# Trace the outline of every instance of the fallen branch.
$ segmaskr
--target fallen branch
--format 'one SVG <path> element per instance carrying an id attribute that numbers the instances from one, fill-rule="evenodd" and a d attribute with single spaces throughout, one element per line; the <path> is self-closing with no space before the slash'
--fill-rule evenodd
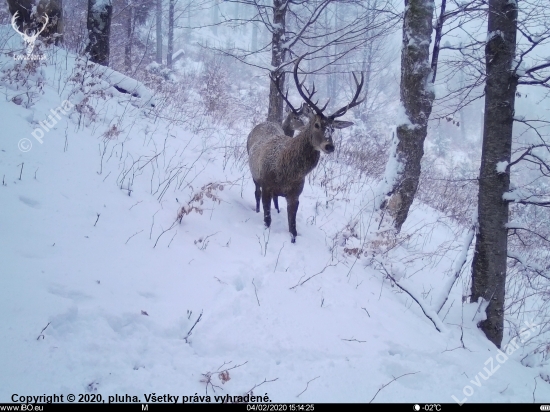
<path id="1" fill-rule="evenodd" d="M 188 343 L 188 339 L 192 333 L 193 330 L 199 321 L 201 320 L 203 311 L 201 309 L 201 312 L 199 316 L 187 334 L 184 338 L 185 342 Z"/>
<path id="2" fill-rule="evenodd" d="M 309 383 L 319 378 L 321 376 L 317 376 L 306 383 L 306 387 L 302 392 L 297 395 L 298 398 L 301 394 L 302 394 L 308 389 Z"/>
<path id="3" fill-rule="evenodd" d="M 44 338 L 45 340 L 45 337 L 43 333 L 47 328 L 50 324 L 52 322 L 48 322 L 48 323 L 41 331 L 38 337 L 37 336 L 37 340 L 39 340 L 41 336 L 43 340 Z"/>
<path id="4" fill-rule="evenodd" d="M 380 391 L 389 385 L 393 382 L 402 377 L 408 375 L 412 375 L 420 372 L 418 371 L 419 372 L 407 373 L 402 375 L 398 377 L 393 379 L 389 382 L 385 384 L 377 390 L 376 394 L 373 397 L 369 402 L 370 404 L 373 401 Z"/>
<path id="5" fill-rule="evenodd" d="M 444 332 L 445 328 L 438 316 L 431 308 L 427 307 L 426 303 L 421 298 L 417 298 L 412 292 L 407 289 L 394 278 L 387 270 L 381 261 L 377 261 L 382 267 L 385 273 L 399 288 L 410 296 L 420 307 L 426 317 L 433 323 L 435 327 L 439 332 Z"/>
<path id="6" fill-rule="evenodd" d="M 291 290 L 299 286 L 301 286 L 311 279 L 318 275 L 322 274 L 328 267 L 332 267 L 337 265 L 337 263 L 332 264 L 328 265 L 327 265 L 319 272 L 313 275 L 312 275 L 303 281 L 290 288 L 290 290 Z"/>

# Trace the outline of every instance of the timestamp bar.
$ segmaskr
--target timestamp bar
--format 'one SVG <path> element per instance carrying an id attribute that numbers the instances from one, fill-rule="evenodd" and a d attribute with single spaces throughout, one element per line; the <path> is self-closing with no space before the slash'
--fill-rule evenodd
<path id="1" fill-rule="evenodd" d="M 221 408 L 225 410 L 253 412 L 316 412 L 333 411 L 337 408 L 346 408 L 346 412 L 373 410 L 387 411 L 390 406 L 394 411 L 420 412 L 440 412 L 477 410 L 481 407 L 496 406 L 515 407 L 521 407 L 522 412 L 527 411 L 550 411 L 550 407 L 545 404 L 487 404 L 465 403 L 461 405 L 454 403 L 443 404 L 429 403 L 378 403 L 374 404 L 364 403 L 253 403 L 246 404 L 242 403 L 101 403 L 36 403 L 32 404 L 10 403 L 0 403 L 0 412 L 34 412 L 95 411 L 159 412 L 166 410 L 170 411 L 186 409 L 201 410 L 217 410 Z"/>

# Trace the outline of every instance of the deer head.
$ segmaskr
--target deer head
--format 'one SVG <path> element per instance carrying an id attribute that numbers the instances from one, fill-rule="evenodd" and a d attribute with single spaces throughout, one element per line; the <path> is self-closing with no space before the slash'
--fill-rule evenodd
<path id="1" fill-rule="evenodd" d="M 47 14 L 44 14 L 44 18 L 45 22 L 40 30 L 33 31 L 32 34 L 27 34 L 27 30 L 21 32 L 17 26 L 16 21 L 18 17 L 18 11 L 16 11 L 12 18 L 11 23 L 13 28 L 17 33 L 21 35 L 23 40 L 25 44 L 27 56 L 28 56 L 33 52 L 35 42 L 37 38 L 45 29 L 49 21 Z"/>
<path id="2" fill-rule="evenodd" d="M 361 79 L 359 82 L 354 72 L 353 75 L 356 86 L 356 91 L 351 102 L 347 105 L 337 110 L 332 115 L 325 115 L 324 112 L 328 105 L 329 101 L 321 108 L 317 107 L 317 103 L 313 103 L 312 98 L 316 92 L 314 83 L 310 92 L 304 85 L 305 79 L 300 83 L 298 76 L 299 65 L 305 55 L 299 57 L 295 64 L 293 73 L 296 86 L 299 93 L 305 103 L 301 109 L 309 118 L 309 124 L 306 129 L 310 131 L 310 142 L 314 148 L 327 154 L 332 153 L 335 149 L 332 139 L 332 135 L 335 129 L 342 129 L 353 125 L 353 122 L 336 120 L 336 118 L 343 116 L 349 109 L 362 103 L 364 99 L 358 100 L 360 94 L 364 83 L 364 76 L 361 72 Z M 279 90 L 284 99 L 291 108 L 293 107 L 288 100 L 288 94 L 284 94 Z M 276 86 L 279 83 L 275 82 Z M 304 110 L 305 106 L 308 109 Z"/>

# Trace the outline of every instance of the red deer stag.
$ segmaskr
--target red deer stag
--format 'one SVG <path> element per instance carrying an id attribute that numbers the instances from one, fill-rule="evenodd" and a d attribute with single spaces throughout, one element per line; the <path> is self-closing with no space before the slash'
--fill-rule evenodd
<path id="1" fill-rule="evenodd" d="M 305 127 L 312 113 L 311 109 L 304 102 L 299 109 L 295 109 L 288 101 L 288 99 L 284 98 L 287 102 L 287 115 L 282 124 L 266 121 L 256 126 L 249 135 L 247 143 L 247 151 L 249 154 L 250 148 L 256 141 L 264 139 L 264 136 L 278 134 L 282 133 L 287 136 L 293 137 L 296 131 L 298 131 Z M 278 204 L 278 198 L 275 194 L 273 197 L 273 203 L 279 214 L 280 210 Z M 257 208 L 257 212 L 259 212 L 259 201 L 258 199 Z"/>
<path id="2" fill-rule="evenodd" d="M 255 186 L 256 212 L 259 212 L 259 203 L 261 197 L 264 213 L 264 221 L 267 228 L 271 223 L 271 199 L 276 196 L 286 197 L 289 229 L 291 236 L 291 242 L 294 243 L 297 235 L 296 226 L 296 215 L 299 203 L 299 197 L 303 190 L 306 176 L 317 166 L 321 151 L 327 154 L 334 152 L 332 137 L 334 129 L 340 129 L 352 126 L 352 122 L 334 120 L 342 116 L 351 108 L 360 104 L 363 100 L 358 100 L 364 81 L 363 73 L 359 83 L 353 74 L 356 85 L 356 91 L 352 101 L 329 116 L 322 114 L 329 102 L 321 109 L 310 100 L 315 92 L 314 84 L 311 93 L 306 89 L 308 96 L 302 89 L 303 83 L 298 80 L 298 71 L 299 65 L 304 56 L 301 56 L 294 65 L 294 81 L 301 97 L 312 110 L 308 125 L 301 129 L 298 135 L 293 138 L 285 135 L 280 129 L 268 127 L 264 129 L 266 133 L 260 134 L 255 130 L 258 126 L 249 134 L 247 146 L 249 157 L 249 165 Z M 284 99 L 288 102 L 286 96 L 279 90 Z"/>

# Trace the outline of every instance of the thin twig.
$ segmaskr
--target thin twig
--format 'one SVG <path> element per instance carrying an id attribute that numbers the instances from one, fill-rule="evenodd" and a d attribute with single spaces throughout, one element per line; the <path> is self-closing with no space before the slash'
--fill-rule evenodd
<path id="1" fill-rule="evenodd" d="M 174 227 L 177 223 L 177 219 L 176 219 L 171 226 L 167 229 L 162 231 L 160 235 L 157 238 L 153 247 L 154 248 L 155 248 L 161 236 L 168 231 L 174 228 Z"/>
<path id="2" fill-rule="evenodd" d="M 178 234 L 177 229 L 175 233 L 173 236 L 170 241 L 168 245 L 168 249 L 170 246 L 170 245 L 177 234 L 177 232 Z"/>
<path id="3" fill-rule="evenodd" d="M 199 316 L 187 334 L 184 338 L 184 339 L 188 344 L 188 339 L 192 333 L 193 330 L 199 321 L 201 320 L 203 311 L 201 309 L 201 312 Z"/>
<path id="4" fill-rule="evenodd" d="M 44 338 L 45 340 L 45 337 L 43 333 L 47 328 L 50 324 L 52 322 L 48 322 L 48 323 L 41 331 L 38 337 L 37 336 L 37 340 L 39 340 L 41 336 L 43 340 Z"/>
<path id="5" fill-rule="evenodd" d="M 254 286 L 255 292 L 258 304 L 260 307 L 260 304 L 258 296 L 256 287 L 254 283 L 254 278 L 252 279 L 252 283 Z"/>
<path id="6" fill-rule="evenodd" d="M 126 244 L 127 244 L 129 240 L 138 234 L 144 231 L 142 230 L 140 231 L 135 233 L 129 237 L 125 243 Z"/>
<path id="7" fill-rule="evenodd" d="M 409 291 L 404 287 L 397 282 L 396 280 L 389 272 L 381 262 L 377 262 L 380 263 L 385 273 L 395 284 L 397 286 L 403 291 L 409 295 L 419 306 L 423 312 L 426 317 L 433 323 L 436 329 L 440 332 L 442 332 L 441 328 L 437 325 L 440 321 L 436 318 L 437 314 L 436 313 L 430 314 L 427 313 L 423 303 L 418 299 Z"/>
<path id="8" fill-rule="evenodd" d="M 131 206 L 129 209 L 130 210 L 135 206 L 143 202 L 144 201 L 138 201 L 138 202 Z"/>
<path id="9" fill-rule="evenodd" d="M 291 290 L 299 286 L 301 286 L 308 281 L 314 277 L 323 273 L 328 267 L 332 267 L 337 265 L 337 263 L 333 263 L 335 264 L 330 264 L 325 266 L 321 271 L 313 275 L 312 275 L 303 281 L 290 288 L 290 290 Z"/>
<path id="10" fill-rule="evenodd" d="M 319 378 L 321 376 L 317 376 L 306 383 L 306 388 L 296 396 L 298 397 L 302 394 L 308 389 L 309 383 Z"/>
<path id="11" fill-rule="evenodd" d="M 385 384 L 377 390 L 376 394 L 373 397 L 369 402 L 369 403 L 373 403 L 372 402 L 380 391 L 389 385 L 393 382 L 402 377 L 408 375 L 412 375 L 420 372 L 418 371 L 419 372 L 407 373 L 402 375 L 398 377 L 393 379 L 389 382 Z"/>
<path id="12" fill-rule="evenodd" d="M 267 380 L 267 378 L 265 378 L 264 381 L 258 384 L 254 385 L 254 387 L 250 389 L 250 390 L 245 393 L 245 395 L 247 394 L 251 394 L 254 389 L 264 384 L 265 383 L 273 382 L 279 379 L 277 378 L 271 380 Z"/>
<path id="13" fill-rule="evenodd" d="M 275 267 L 274 266 L 274 270 L 273 272 L 275 273 L 278 263 L 279 259 L 281 253 L 283 248 L 284 248 L 286 242 L 283 242 L 283 244 L 278 254 Z"/>

